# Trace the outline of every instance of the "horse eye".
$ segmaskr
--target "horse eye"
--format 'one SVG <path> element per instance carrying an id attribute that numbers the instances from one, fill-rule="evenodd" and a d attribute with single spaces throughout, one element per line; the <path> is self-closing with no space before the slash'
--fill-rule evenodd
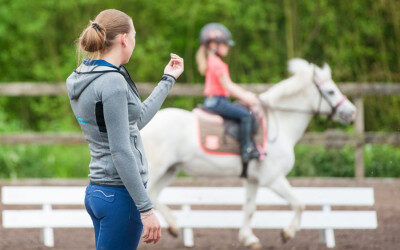
<path id="1" fill-rule="evenodd" d="M 329 95 L 334 95 L 336 93 L 332 90 L 331 90 L 329 91 L 328 92 Z"/>

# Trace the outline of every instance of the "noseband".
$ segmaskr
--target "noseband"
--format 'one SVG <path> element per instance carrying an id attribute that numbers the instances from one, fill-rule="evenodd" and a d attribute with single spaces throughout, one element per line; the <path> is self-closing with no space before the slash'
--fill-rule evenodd
<path id="1" fill-rule="evenodd" d="M 347 98 L 345 95 L 342 95 L 342 97 L 340 101 L 336 104 L 333 104 L 324 92 L 322 91 L 321 86 L 324 83 L 317 82 L 315 78 L 315 66 L 313 66 L 313 83 L 316 87 L 319 93 L 320 93 L 320 97 L 317 111 L 313 111 L 313 114 L 317 115 L 322 114 L 323 114 L 327 115 L 328 119 L 331 119 L 336 113 L 338 108 L 344 103 Z M 323 99 L 327 102 L 331 109 L 331 111 L 329 112 L 324 112 L 320 111 L 321 107 L 322 99 Z"/>

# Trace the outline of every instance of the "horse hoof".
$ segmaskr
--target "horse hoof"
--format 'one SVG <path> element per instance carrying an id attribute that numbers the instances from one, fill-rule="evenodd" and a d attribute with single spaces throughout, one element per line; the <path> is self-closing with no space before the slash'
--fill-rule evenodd
<path id="1" fill-rule="evenodd" d="M 282 230 L 281 233 L 281 237 L 282 243 L 286 243 L 288 241 L 292 238 L 287 232 L 284 231 L 286 230 Z"/>
<path id="2" fill-rule="evenodd" d="M 248 247 L 250 249 L 261 249 L 262 247 L 262 245 L 258 242 L 253 242 L 255 243 L 251 243 Z"/>
<path id="3" fill-rule="evenodd" d="M 175 227 L 168 227 L 168 231 L 173 237 L 177 238 L 179 234 L 179 229 Z"/>

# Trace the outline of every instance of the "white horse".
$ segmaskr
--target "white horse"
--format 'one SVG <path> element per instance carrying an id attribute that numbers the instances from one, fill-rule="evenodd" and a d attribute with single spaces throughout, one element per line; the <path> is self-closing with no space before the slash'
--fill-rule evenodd
<path id="1" fill-rule="evenodd" d="M 265 92 L 259 95 L 259 99 L 264 108 L 264 113 L 268 126 L 268 140 L 265 149 L 266 156 L 262 161 L 252 160 L 248 167 L 248 177 L 244 182 L 246 190 L 246 202 L 243 206 L 245 216 L 239 235 L 240 242 L 246 246 L 253 248 L 261 248 L 259 240 L 253 233 L 250 224 L 256 208 L 256 194 L 259 186 L 266 186 L 289 202 L 295 214 L 289 226 L 282 231 L 283 240 L 287 240 L 293 237 L 300 226 L 301 215 L 305 206 L 296 196 L 286 177 L 291 170 L 295 162 L 294 147 L 303 135 L 314 114 L 328 114 L 332 119 L 345 123 L 349 123 L 354 120 L 356 108 L 340 91 L 332 80 L 330 67 L 326 64 L 320 68 L 302 59 L 291 59 L 288 65 L 289 71 L 294 75 L 278 83 Z M 191 112 L 174 108 L 167 108 L 160 111 L 142 131 L 142 136 L 150 169 L 149 194 L 154 204 L 169 225 L 169 231 L 175 235 L 179 234 L 175 218 L 167 206 L 158 202 L 158 197 L 162 189 L 172 181 L 178 170 L 183 169 L 186 173 L 196 176 L 240 176 L 242 169 L 240 156 L 230 155 L 213 155 L 205 153 L 200 147 L 198 140 L 197 123 L 197 117 Z"/>

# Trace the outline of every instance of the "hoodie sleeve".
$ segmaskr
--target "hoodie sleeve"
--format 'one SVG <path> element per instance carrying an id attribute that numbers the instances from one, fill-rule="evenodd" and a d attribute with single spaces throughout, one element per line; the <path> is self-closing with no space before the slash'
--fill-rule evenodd
<path id="1" fill-rule="evenodd" d="M 124 79 L 120 75 L 116 75 L 110 79 L 112 83 L 105 85 L 102 91 L 102 97 L 104 117 L 107 130 L 108 137 L 111 154 L 114 165 L 121 179 L 134 201 L 139 211 L 144 212 L 151 209 L 153 206 L 147 194 L 140 175 L 137 162 L 131 149 L 130 140 L 128 115 L 127 94 L 127 87 Z"/>
<path id="2" fill-rule="evenodd" d="M 164 74 L 161 80 L 152 92 L 148 97 L 142 104 L 142 108 L 139 120 L 138 121 L 138 128 L 141 129 L 151 120 L 159 109 L 166 98 L 170 89 L 171 89 L 176 80 L 172 75 Z"/>

